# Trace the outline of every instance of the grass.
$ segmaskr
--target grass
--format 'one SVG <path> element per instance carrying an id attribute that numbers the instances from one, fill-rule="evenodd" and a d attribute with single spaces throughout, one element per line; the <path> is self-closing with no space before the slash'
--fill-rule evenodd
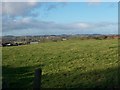
<path id="1" fill-rule="evenodd" d="M 90 88 L 101 87 L 105 88 L 110 87 L 118 87 L 118 62 L 119 64 L 118 57 L 118 41 L 117 39 L 103 40 L 94 40 L 90 39 L 92 40 L 70 40 L 58 42 L 51 42 L 38 44 L 14 47 L 3 47 L 2 50 L 3 57 L 2 58 L 3 75 L 3 79 L 7 80 L 9 84 L 10 88 L 24 88 L 29 89 L 29 90 L 33 88 L 34 70 L 37 68 L 42 68 L 42 88 Z"/>

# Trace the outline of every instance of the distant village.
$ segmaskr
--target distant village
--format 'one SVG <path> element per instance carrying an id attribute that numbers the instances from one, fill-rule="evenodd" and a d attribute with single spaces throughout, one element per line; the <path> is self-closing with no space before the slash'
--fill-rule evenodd
<path id="1" fill-rule="evenodd" d="M 107 35 L 93 34 L 89 35 L 91 34 L 80 35 L 82 34 L 78 34 L 76 35 L 47 35 L 33 36 L 4 36 L 0 37 L 0 46 L 4 46 L 2 47 L 9 46 L 18 46 L 22 45 L 35 44 L 49 42 L 54 42 L 63 41 L 71 39 L 78 39 L 82 40 L 87 39 L 95 39 L 99 40 L 106 39 L 117 39 L 120 37 L 117 35 Z"/>

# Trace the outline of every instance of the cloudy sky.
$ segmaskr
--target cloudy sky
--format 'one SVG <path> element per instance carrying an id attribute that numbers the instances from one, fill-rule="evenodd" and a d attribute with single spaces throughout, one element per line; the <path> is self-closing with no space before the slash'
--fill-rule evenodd
<path id="1" fill-rule="evenodd" d="M 56 0 L 59 2 L 38 2 L 35 0 L 29 0 L 29 2 L 8 2 L 6 1 L 6 2 L 2 2 L 2 9 L 1 13 L 2 19 L 2 35 L 12 35 L 16 36 L 21 35 L 50 35 L 57 34 L 55 35 L 64 34 L 117 34 L 118 32 L 118 5 L 117 1 L 114 0 L 114 2 L 104 2 L 101 0 L 86 0 L 86 2 L 76 2 L 68 2 L 64 0 Z"/>

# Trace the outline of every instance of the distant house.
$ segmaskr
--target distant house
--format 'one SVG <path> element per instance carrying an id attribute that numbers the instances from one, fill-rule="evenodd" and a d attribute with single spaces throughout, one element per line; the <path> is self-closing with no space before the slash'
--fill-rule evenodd
<path id="1" fill-rule="evenodd" d="M 116 38 L 117 39 L 120 37 L 116 35 L 117 36 L 113 36 L 114 40 Z"/>
<path id="2" fill-rule="evenodd" d="M 2 41 L 0 39 L 0 46 L 2 46 Z"/>
<path id="3" fill-rule="evenodd" d="M 2 46 L 12 46 L 12 44 L 10 43 L 2 43 Z"/>
<path id="4" fill-rule="evenodd" d="M 5 45 L 10 46 L 13 44 L 9 43 Z"/>
<path id="5" fill-rule="evenodd" d="M 49 39 L 49 37 L 46 37 L 46 39 Z"/>
<path id="6" fill-rule="evenodd" d="M 30 44 L 38 44 L 38 42 L 30 42 Z"/>
<path id="7" fill-rule="evenodd" d="M 68 39 L 64 38 L 61 40 L 64 41 Z"/>

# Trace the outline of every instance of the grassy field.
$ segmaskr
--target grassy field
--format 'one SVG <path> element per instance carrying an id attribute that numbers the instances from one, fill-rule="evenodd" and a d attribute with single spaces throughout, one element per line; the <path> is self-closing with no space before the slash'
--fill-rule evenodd
<path id="1" fill-rule="evenodd" d="M 7 80 L 9 83 L 9 87 L 12 88 L 25 88 L 32 89 L 33 87 L 34 70 L 39 67 L 42 68 L 42 87 L 45 88 L 85 88 L 104 87 L 102 88 L 109 87 L 118 87 L 118 61 L 118 41 L 117 39 L 105 40 L 94 40 L 90 39 L 92 40 L 70 40 L 58 42 L 51 42 L 38 44 L 12 47 L 3 47 L 2 50 L 3 55 L 2 59 L 3 75 L 3 79 Z"/>

